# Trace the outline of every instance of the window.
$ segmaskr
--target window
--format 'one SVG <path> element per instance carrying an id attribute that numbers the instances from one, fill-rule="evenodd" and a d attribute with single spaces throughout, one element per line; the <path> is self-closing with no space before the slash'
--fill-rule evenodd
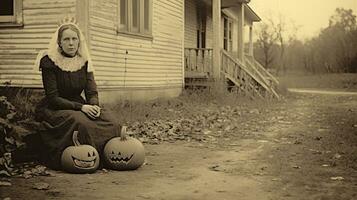
<path id="1" fill-rule="evenodd" d="M 151 29 L 152 23 L 151 25 L 152 11 L 152 0 L 119 0 L 119 10 L 118 8 L 119 16 L 119 21 L 118 30 L 119 32 L 135 34 L 147 36 L 151 36 Z"/>
<path id="2" fill-rule="evenodd" d="M 232 20 L 225 16 L 224 17 L 224 22 L 223 43 L 223 47 L 225 51 L 231 52 L 232 50 L 233 42 L 232 38 L 233 24 Z"/>
<path id="3" fill-rule="evenodd" d="M 1 0 L 0 15 L 0 26 L 5 25 L 22 25 L 22 0 Z"/>
<path id="4" fill-rule="evenodd" d="M 197 13 L 197 48 L 206 48 L 206 28 L 207 18 L 206 7 L 200 6 L 198 6 L 196 11 Z"/>

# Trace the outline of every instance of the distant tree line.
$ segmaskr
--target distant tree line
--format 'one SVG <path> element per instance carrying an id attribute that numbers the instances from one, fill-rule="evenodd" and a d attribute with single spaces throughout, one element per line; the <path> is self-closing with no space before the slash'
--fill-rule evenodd
<path id="1" fill-rule="evenodd" d="M 296 37 L 297 28 L 295 27 L 294 31 L 287 36 L 287 25 L 283 17 L 274 21 L 270 19 L 259 24 L 259 28 L 257 33 L 258 37 L 257 42 L 255 42 L 255 57 L 263 66 L 279 75 L 286 73 L 288 71 L 297 71 L 310 73 L 314 74 L 319 73 L 357 73 L 357 30 L 356 15 L 354 15 L 352 9 L 337 8 L 329 20 L 329 26 L 321 30 L 318 35 L 305 41 L 298 40 Z"/>

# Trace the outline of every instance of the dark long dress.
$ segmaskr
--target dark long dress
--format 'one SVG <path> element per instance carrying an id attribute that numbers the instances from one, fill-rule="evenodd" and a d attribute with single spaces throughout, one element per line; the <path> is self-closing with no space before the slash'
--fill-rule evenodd
<path id="1" fill-rule="evenodd" d="M 37 119 L 42 122 L 46 130 L 40 132 L 41 137 L 44 144 L 45 154 L 45 159 L 49 166 L 56 169 L 60 169 L 60 159 L 62 151 L 67 147 L 73 145 L 72 139 L 72 135 L 75 130 L 79 130 L 79 142 L 82 144 L 89 144 L 95 147 L 100 153 L 106 141 L 117 135 L 120 127 L 112 116 L 106 110 L 101 110 L 101 116 L 93 120 L 80 110 L 83 104 L 99 105 L 97 88 L 92 71 L 87 73 L 87 62 L 80 70 L 73 72 L 62 71 L 47 55 L 41 59 L 40 66 L 42 73 L 43 84 L 46 96 L 40 103 L 37 108 Z M 84 91 L 85 95 L 85 99 L 80 95 Z"/>

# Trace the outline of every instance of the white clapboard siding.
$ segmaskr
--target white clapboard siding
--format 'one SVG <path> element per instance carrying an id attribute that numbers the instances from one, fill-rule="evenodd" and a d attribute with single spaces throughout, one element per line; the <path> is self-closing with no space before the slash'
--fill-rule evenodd
<path id="1" fill-rule="evenodd" d="M 175 88 L 182 87 L 183 53 L 183 28 L 184 24 L 183 13 L 184 0 L 153 0 L 152 33 L 152 38 L 135 37 L 117 33 L 117 0 L 89 0 L 88 39 L 95 68 L 96 78 L 100 87 L 116 88 L 124 85 L 129 88 L 148 88 L 152 87 Z M 10 28 L 0 27 L 0 84 L 10 83 L 14 86 L 35 87 L 42 87 L 40 72 L 34 66 L 35 59 L 39 51 L 47 48 L 48 43 L 59 22 L 64 16 L 76 14 L 77 0 L 23 0 L 23 27 Z"/>
<path id="2" fill-rule="evenodd" d="M 97 83 L 101 88 L 120 87 L 133 87 L 137 88 L 164 87 L 169 88 L 182 87 L 182 74 L 183 66 L 182 62 L 183 34 L 183 13 L 184 0 L 153 0 L 152 17 L 152 38 L 146 38 L 117 33 L 118 15 L 117 17 L 118 0 L 91 0 L 89 6 L 89 34 L 92 58 L 95 69 L 95 75 Z"/>
<path id="3" fill-rule="evenodd" d="M 39 51 L 47 48 L 48 43 L 60 20 L 67 15 L 75 15 L 76 0 L 23 0 L 23 27 L 10 28 L 0 27 L 0 84 L 9 83 L 14 86 L 33 87 L 42 87 L 41 77 L 38 69 L 35 69 L 34 64 L 36 58 Z"/>

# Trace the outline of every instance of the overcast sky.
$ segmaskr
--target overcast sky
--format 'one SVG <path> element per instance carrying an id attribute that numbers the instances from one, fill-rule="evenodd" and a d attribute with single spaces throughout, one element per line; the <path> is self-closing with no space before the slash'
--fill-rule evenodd
<path id="1" fill-rule="evenodd" d="M 311 37 L 317 34 L 321 28 L 327 27 L 329 18 L 334 12 L 337 7 L 340 7 L 353 10 L 354 15 L 357 15 L 357 0 L 251 0 L 249 5 L 263 20 L 268 17 L 272 18 L 276 18 L 280 15 L 283 16 L 286 23 L 292 24 L 291 22 L 295 23 L 299 27 L 297 35 L 299 39 L 303 39 Z"/>

